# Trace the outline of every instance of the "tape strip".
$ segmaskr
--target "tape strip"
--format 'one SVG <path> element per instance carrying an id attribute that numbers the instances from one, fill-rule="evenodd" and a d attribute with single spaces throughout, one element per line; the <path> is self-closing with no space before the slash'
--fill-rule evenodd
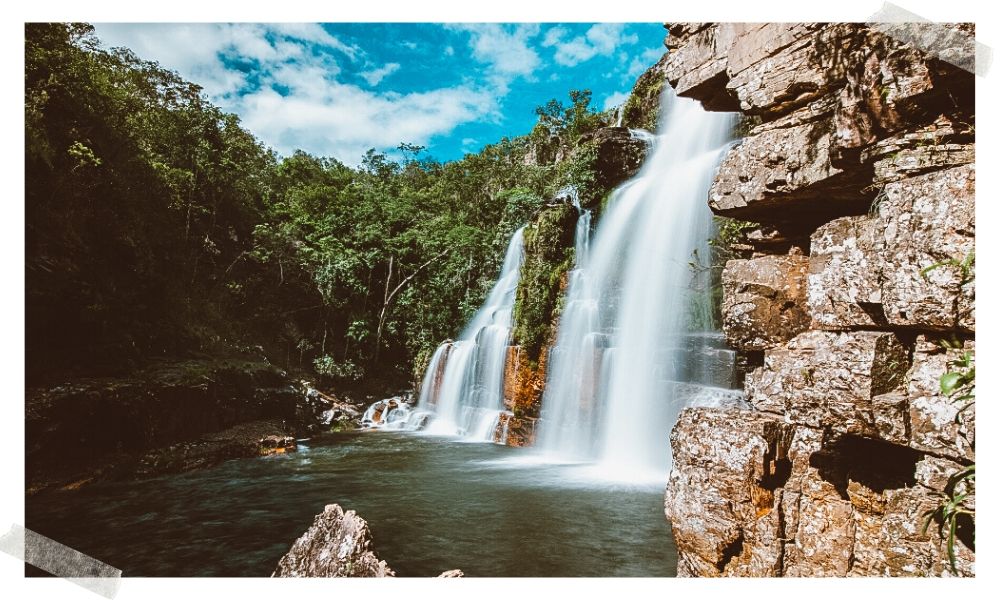
<path id="1" fill-rule="evenodd" d="M 53 575 L 68 580 L 110 600 L 116 596 L 121 583 L 122 571 L 96 559 L 14 523 L 7 533 L 0 537 L 0 550 Z"/>
<path id="2" fill-rule="evenodd" d="M 889 2 L 885 2 L 880 10 L 871 16 L 867 22 L 869 26 L 899 41 L 910 44 L 914 47 L 930 55 L 962 69 L 985 77 L 992 63 L 992 49 L 988 46 L 978 42 L 969 33 L 934 22 L 906 10 Z"/>

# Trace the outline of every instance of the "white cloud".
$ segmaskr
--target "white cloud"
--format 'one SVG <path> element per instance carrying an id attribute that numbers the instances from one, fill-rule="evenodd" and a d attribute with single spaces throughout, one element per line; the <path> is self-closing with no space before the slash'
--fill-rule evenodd
<path id="1" fill-rule="evenodd" d="M 624 92 L 615 92 L 606 98 L 603 104 L 602 109 L 606 111 L 621 105 L 628 99 L 630 93 Z"/>
<path id="2" fill-rule="evenodd" d="M 641 54 L 633 58 L 628 68 L 626 78 L 635 78 L 656 63 L 666 51 L 665 48 L 660 48 L 654 47 L 646 50 Z"/>
<path id="3" fill-rule="evenodd" d="M 383 67 L 359 73 L 359 74 L 369 85 L 374 87 L 386 77 L 397 71 L 401 66 L 397 63 L 386 63 Z"/>
<path id="4" fill-rule="evenodd" d="M 599 23 L 590 27 L 584 35 L 577 36 L 567 41 L 563 41 L 567 32 L 564 30 L 556 32 L 558 28 L 554 28 L 547 33 L 543 45 L 556 47 L 555 58 L 557 63 L 566 66 L 573 66 L 589 60 L 599 55 L 610 56 L 619 46 L 634 44 L 640 39 L 636 34 L 624 35 L 624 24 L 618 23 Z"/>
<path id="5" fill-rule="evenodd" d="M 452 27 L 471 33 L 470 45 L 475 59 L 489 66 L 491 82 L 501 94 L 505 94 L 511 81 L 517 77 L 530 78 L 541 63 L 540 58 L 535 50 L 529 46 L 529 41 L 538 35 L 541 27 L 537 24 L 526 24 L 506 25 L 491 23 L 459 25 Z"/>
<path id="6" fill-rule="evenodd" d="M 543 39 L 542 45 L 546 47 L 550 47 L 557 44 L 568 32 L 564 27 L 556 26 L 549 29 Z"/>
<path id="7" fill-rule="evenodd" d="M 128 46 L 141 57 L 178 71 L 182 76 L 203 86 L 210 98 L 226 110 L 239 114 L 245 126 L 269 145 L 285 155 L 296 149 L 335 157 L 349 165 L 357 165 L 367 148 L 389 149 L 402 142 L 426 145 L 432 137 L 449 133 L 462 122 L 497 118 L 498 111 L 495 90 L 486 90 L 470 84 L 407 94 L 367 90 L 340 80 L 341 66 L 364 57 L 363 51 L 334 37 L 319 25 L 280 24 L 270 25 L 234 24 L 113 24 L 97 26 L 97 34 L 107 46 Z M 483 32 L 479 42 L 483 56 L 495 57 L 502 73 L 516 71 L 515 58 L 520 49 L 509 55 L 487 38 L 489 32 Z M 375 69 L 358 73 L 372 86 L 401 67 L 394 62 Z M 250 73 L 232 67 L 232 61 L 253 64 Z M 527 32 L 513 32 L 519 40 Z"/>

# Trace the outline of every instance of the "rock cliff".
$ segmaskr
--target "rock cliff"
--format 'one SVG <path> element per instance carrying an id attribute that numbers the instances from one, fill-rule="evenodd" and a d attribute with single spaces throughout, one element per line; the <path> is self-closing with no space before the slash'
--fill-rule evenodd
<path id="1" fill-rule="evenodd" d="M 683 96 L 699 99 L 708 110 L 741 111 L 754 126 L 724 157 L 707 201 L 717 215 L 756 221 L 762 228 L 746 237 L 753 248 L 748 258 L 727 262 L 723 276 L 723 326 L 728 342 L 753 365 L 744 382 L 749 409 L 685 409 L 671 435 L 674 463 L 664 500 L 679 554 L 680 576 L 778 576 L 975 575 L 973 523 L 959 521 L 951 568 L 946 541 L 926 519 L 951 491 L 949 477 L 975 462 L 975 414 L 942 390 L 941 377 L 975 350 L 974 244 L 975 240 L 974 75 L 862 24 L 668 24 L 668 54 L 655 68 Z M 967 482 L 965 507 L 974 510 L 974 489 Z M 780 237 L 786 244 L 754 243 Z"/>

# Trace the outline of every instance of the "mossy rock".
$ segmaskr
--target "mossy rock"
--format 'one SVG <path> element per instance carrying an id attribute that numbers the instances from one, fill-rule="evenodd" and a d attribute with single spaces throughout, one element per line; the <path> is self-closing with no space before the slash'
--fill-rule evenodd
<path id="1" fill-rule="evenodd" d="M 513 335 L 516 342 L 524 348 L 528 360 L 536 363 L 550 335 L 560 294 L 562 277 L 572 267 L 574 234 L 578 215 L 574 207 L 567 205 L 548 206 L 539 212 L 524 234 L 525 256 L 515 302 Z"/>

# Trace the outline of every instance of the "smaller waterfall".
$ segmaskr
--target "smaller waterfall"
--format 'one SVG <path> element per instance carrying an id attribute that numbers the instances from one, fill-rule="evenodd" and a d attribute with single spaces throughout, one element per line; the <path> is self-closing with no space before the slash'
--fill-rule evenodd
<path id="1" fill-rule="evenodd" d="M 478 441 L 493 441 L 503 409 L 503 379 L 510 336 L 515 295 L 523 259 L 523 227 L 514 233 L 508 246 L 499 278 L 482 306 L 456 341 L 445 342 L 434 353 L 424 377 L 416 413 L 428 416 L 426 429 L 428 433 L 442 435 L 457 435 Z"/>

